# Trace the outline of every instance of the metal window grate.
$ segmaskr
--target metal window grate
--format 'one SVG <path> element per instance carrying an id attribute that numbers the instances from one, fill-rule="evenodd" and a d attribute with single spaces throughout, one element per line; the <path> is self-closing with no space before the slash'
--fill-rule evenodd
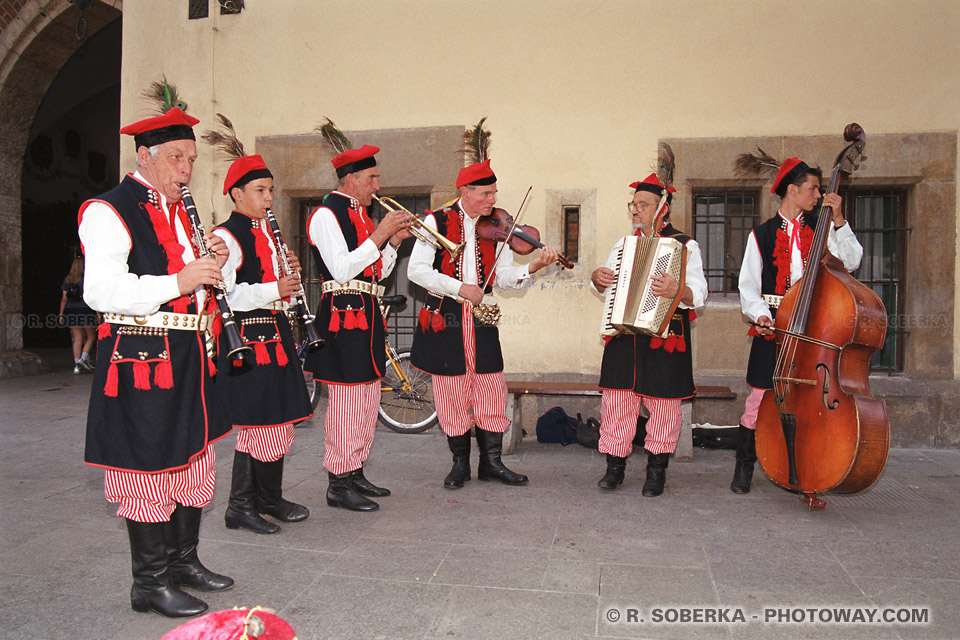
<path id="1" fill-rule="evenodd" d="M 567 205 L 563 207 L 564 222 L 563 231 L 563 255 L 575 264 L 578 260 L 579 246 L 580 214 L 580 206 L 572 205 Z"/>
<path id="2" fill-rule="evenodd" d="M 760 221 L 757 211 L 758 194 L 756 190 L 733 188 L 714 188 L 694 191 L 693 221 L 694 237 L 700 246 L 705 276 L 711 293 L 737 293 L 740 267 L 746 242 L 750 232 Z"/>
<path id="3" fill-rule="evenodd" d="M 188 9 L 188 19 L 194 19 L 207 18 L 209 15 L 209 0 L 189 0 Z"/>
<path id="4" fill-rule="evenodd" d="M 220 7 L 220 15 L 227 15 L 240 14 L 244 6 L 244 0 L 218 0 Z"/>
<path id="5" fill-rule="evenodd" d="M 879 187 L 859 186 L 840 189 L 840 194 L 843 198 L 844 216 L 852 226 L 864 250 L 860 267 L 853 275 L 876 292 L 885 305 L 888 319 L 887 335 L 884 347 L 875 353 L 871 361 L 871 369 L 875 371 L 903 371 L 904 342 L 909 333 L 909 324 L 904 315 L 906 272 L 906 209 L 907 191 L 905 187 Z"/>

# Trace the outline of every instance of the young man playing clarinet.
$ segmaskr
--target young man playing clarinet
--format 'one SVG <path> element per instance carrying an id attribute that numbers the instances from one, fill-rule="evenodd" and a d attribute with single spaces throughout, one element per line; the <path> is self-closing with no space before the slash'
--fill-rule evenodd
<path id="1" fill-rule="evenodd" d="M 685 291 L 672 319 L 665 339 L 629 333 L 612 337 L 605 346 L 601 368 L 600 386 L 602 390 L 600 452 L 606 454 L 607 471 L 597 485 L 604 490 L 616 490 L 624 480 L 626 461 L 631 451 L 641 404 L 650 414 L 644 446 L 648 453 L 646 478 L 641 495 L 648 497 L 658 496 L 663 492 L 669 457 L 676 449 L 682 423 L 681 400 L 694 394 L 690 324 L 692 311 L 704 304 L 707 294 L 699 247 L 696 241 L 674 229 L 669 223 L 669 209 L 674 188 L 662 185 L 655 173 L 629 186 L 635 189 L 632 201 L 628 205 L 636 235 L 644 237 L 661 236 L 674 238 L 686 246 Z M 622 238 L 614 247 L 605 265 L 593 271 L 591 281 L 597 291 L 603 293 L 615 280 L 614 266 L 617 250 L 623 243 Z M 681 285 L 667 273 L 653 274 L 652 293 L 662 297 L 675 298 Z M 658 211 L 663 198 L 665 206 Z"/>
<path id="2" fill-rule="evenodd" d="M 759 409 L 765 391 L 773 388 L 772 374 L 775 367 L 777 348 L 772 329 L 776 312 L 783 295 L 802 277 L 817 220 L 815 216 L 810 215 L 820 199 L 820 171 L 795 157 L 786 160 L 779 167 L 771 191 L 783 200 L 777 214 L 754 229 L 748 238 L 740 271 L 739 286 L 742 314 L 759 327 L 751 327 L 749 334 L 753 336 L 747 372 L 747 382 L 751 388 L 740 423 L 735 472 L 730 487 L 735 494 L 749 493 L 756 459 L 755 430 Z M 840 259 L 848 271 L 855 271 L 859 266 L 863 250 L 842 213 L 842 200 L 836 193 L 824 196 L 824 207 L 831 209 L 832 221 L 827 240 L 828 251 Z"/>
<path id="3" fill-rule="evenodd" d="M 197 555 L 202 508 L 213 498 L 216 471 L 213 442 L 229 433 L 230 425 L 214 413 L 213 379 L 205 347 L 205 287 L 219 282 L 228 253 L 224 240 L 210 234 L 205 237 L 212 255 L 197 259 L 191 240 L 193 234 L 181 201 L 181 185 L 189 184 L 197 154 L 193 127 L 198 121 L 174 107 L 163 115 L 137 122 L 119 131 L 134 137 L 138 170 L 100 198 L 84 202 L 79 212 L 79 234 L 86 256 L 84 299 L 90 307 L 104 314 L 88 414 L 85 462 L 105 469 L 106 499 L 120 504 L 117 515 L 126 519 L 134 582 L 130 595 L 132 609 L 143 612 L 153 610 L 170 617 L 198 615 L 208 608 L 205 602 L 181 590 L 182 585 L 205 592 L 231 588 L 233 580 L 205 569 Z"/>
<path id="4" fill-rule="evenodd" d="M 280 249 L 266 218 L 273 201 L 273 177 L 260 155 L 239 157 L 230 165 L 223 187 L 224 194 L 229 194 L 235 206 L 231 217 L 212 232 L 224 240 L 231 253 L 223 270 L 228 287 L 228 301 L 246 344 L 254 348 L 254 362 L 229 362 L 224 338 L 220 343 L 216 389 L 218 400 L 237 431 L 230 498 L 224 520 L 228 529 L 245 528 L 260 534 L 276 533 L 281 527 L 264 519 L 262 513 L 284 522 L 300 522 L 309 516 L 308 508 L 282 498 L 284 457 L 289 451 L 294 439 L 294 424 L 312 416 L 311 404 L 304 385 L 297 350 L 285 311 L 285 300 L 300 293 L 299 261 L 291 251 L 286 254 L 292 273 L 286 274 L 281 271 Z"/>

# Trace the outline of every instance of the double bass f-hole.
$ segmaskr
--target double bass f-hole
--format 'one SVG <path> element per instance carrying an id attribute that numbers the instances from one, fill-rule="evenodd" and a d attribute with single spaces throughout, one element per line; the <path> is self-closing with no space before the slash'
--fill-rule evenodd
<path id="1" fill-rule="evenodd" d="M 822 372 L 822 384 L 821 399 L 825 408 L 829 410 L 835 410 L 839 405 L 841 401 L 837 398 L 833 398 L 832 402 L 828 402 L 828 397 L 830 394 L 830 371 L 828 366 L 820 362 L 816 367 L 817 372 Z"/>

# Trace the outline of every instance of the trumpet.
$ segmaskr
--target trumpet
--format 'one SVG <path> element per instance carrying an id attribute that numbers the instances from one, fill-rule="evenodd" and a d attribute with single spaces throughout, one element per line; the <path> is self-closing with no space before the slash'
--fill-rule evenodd
<path id="1" fill-rule="evenodd" d="M 456 244 L 435 230 L 427 226 L 414 214 L 390 197 L 380 197 L 373 195 L 374 199 L 389 212 L 400 210 L 414 215 L 414 223 L 409 230 L 414 237 L 431 245 L 438 249 L 446 250 L 450 255 L 450 259 L 455 262 L 464 248 L 464 243 Z"/>

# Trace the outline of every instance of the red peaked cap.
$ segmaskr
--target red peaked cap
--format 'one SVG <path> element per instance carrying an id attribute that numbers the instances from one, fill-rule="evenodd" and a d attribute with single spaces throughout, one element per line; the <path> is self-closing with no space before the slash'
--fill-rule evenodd
<path id="1" fill-rule="evenodd" d="M 260 640 L 296 640 L 296 633 L 288 622 L 275 614 L 262 610 L 257 610 L 251 613 L 251 609 L 241 608 L 210 613 L 179 626 L 164 635 L 160 640 L 239 640 L 249 638 Z M 248 617 L 258 617 L 263 627 L 263 634 L 255 636 L 247 631 Z M 251 621 L 250 631 L 254 631 L 254 625 L 259 626 L 256 621 Z"/>
<path id="2" fill-rule="evenodd" d="M 811 169 L 808 165 L 796 157 L 792 157 L 785 160 L 781 165 L 775 178 L 770 192 L 781 197 L 785 196 L 787 186 L 793 183 L 800 174 Z"/>
<path id="3" fill-rule="evenodd" d="M 662 197 L 664 187 L 659 180 L 656 173 L 651 173 L 648 177 L 641 181 L 632 182 L 629 186 L 637 191 L 646 191 Z M 669 205 L 672 199 L 672 194 L 677 191 L 672 185 L 667 188 L 667 204 Z"/>
<path id="4" fill-rule="evenodd" d="M 478 186 L 487 185 L 495 183 L 497 179 L 493 171 L 490 166 L 491 160 L 488 159 L 480 163 L 475 163 L 463 168 L 459 173 L 456 185 L 458 189 L 463 186 L 473 185 Z"/>
<path id="5" fill-rule="evenodd" d="M 331 161 L 336 171 L 338 178 L 342 178 L 346 175 L 376 166 L 376 160 L 373 156 L 380 151 L 380 148 L 370 145 L 363 145 L 361 148 L 348 150 L 335 156 Z"/>
<path id="6" fill-rule="evenodd" d="M 234 161 L 230 166 L 227 172 L 223 188 L 223 194 L 225 195 L 234 187 L 241 188 L 250 181 L 267 177 L 274 177 L 267 167 L 261 155 L 252 155 L 242 157 Z"/>
<path id="7" fill-rule="evenodd" d="M 142 146 L 150 147 L 166 142 L 183 139 L 196 140 L 192 127 L 200 121 L 175 107 L 171 109 L 162 115 L 149 118 L 133 123 L 122 128 L 119 133 L 125 135 L 133 135 L 137 150 Z"/>

